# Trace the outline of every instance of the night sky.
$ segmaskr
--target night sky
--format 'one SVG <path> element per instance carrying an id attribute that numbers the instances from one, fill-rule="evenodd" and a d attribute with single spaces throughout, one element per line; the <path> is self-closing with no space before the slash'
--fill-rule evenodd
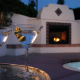
<path id="1" fill-rule="evenodd" d="M 64 0 L 65 2 L 64 6 L 65 5 L 66 5 L 70 8 L 75 8 L 80 7 L 80 0 Z M 50 3 L 53 4 L 57 4 L 57 0 L 38 0 L 38 10 L 39 10 L 44 7 Z M 26 4 L 28 4 L 28 1 L 30 0 L 20 0 Z"/>

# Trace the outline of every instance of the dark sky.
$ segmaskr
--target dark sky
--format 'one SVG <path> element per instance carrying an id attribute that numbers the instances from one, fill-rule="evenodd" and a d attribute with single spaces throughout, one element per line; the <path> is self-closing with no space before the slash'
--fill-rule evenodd
<path id="1" fill-rule="evenodd" d="M 80 7 L 80 0 L 63 0 L 65 1 L 65 5 L 66 5 L 70 8 L 75 8 Z M 38 10 L 44 7 L 50 3 L 53 4 L 57 4 L 57 0 L 38 0 Z M 30 0 L 20 0 L 26 4 L 28 4 L 28 1 Z"/>

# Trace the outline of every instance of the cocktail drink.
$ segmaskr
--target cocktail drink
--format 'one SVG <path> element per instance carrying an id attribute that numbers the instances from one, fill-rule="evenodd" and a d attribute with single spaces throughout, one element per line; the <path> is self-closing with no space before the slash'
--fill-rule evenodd
<path id="1" fill-rule="evenodd" d="M 34 73 L 30 72 L 28 68 L 28 49 L 33 43 L 37 37 L 42 28 L 42 26 L 30 24 L 17 24 L 19 25 L 14 25 L 13 27 L 13 31 L 15 35 L 23 47 L 24 47 L 25 51 L 25 70 L 23 72 L 19 73 L 18 72 L 18 76 L 23 77 L 30 77 L 34 76 Z"/>
<path id="2" fill-rule="evenodd" d="M 11 27 L 0 27 L 0 47 L 2 47 L 2 46 L 6 41 L 11 31 Z M 0 73 L 3 72 L 5 72 L 5 70 L 1 68 L 0 69 Z"/>

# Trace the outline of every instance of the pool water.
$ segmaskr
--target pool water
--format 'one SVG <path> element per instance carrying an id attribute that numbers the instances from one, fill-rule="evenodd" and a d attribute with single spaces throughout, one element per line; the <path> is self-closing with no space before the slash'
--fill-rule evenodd
<path id="1" fill-rule="evenodd" d="M 80 73 L 80 61 L 78 62 L 69 62 L 63 65 L 64 68 L 75 71 L 79 71 Z"/>

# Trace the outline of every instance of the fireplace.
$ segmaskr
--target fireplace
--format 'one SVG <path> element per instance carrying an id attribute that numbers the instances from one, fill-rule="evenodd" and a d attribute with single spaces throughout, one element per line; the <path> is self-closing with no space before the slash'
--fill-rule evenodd
<path id="1" fill-rule="evenodd" d="M 66 27 L 62 26 L 58 26 L 54 25 L 56 26 L 49 26 L 49 44 L 69 44 L 69 27 L 65 26 Z"/>
<path id="2" fill-rule="evenodd" d="M 71 24 L 67 23 L 57 23 L 47 22 L 47 26 L 46 33 L 47 34 L 46 37 L 47 44 L 70 44 L 71 42 Z"/>

